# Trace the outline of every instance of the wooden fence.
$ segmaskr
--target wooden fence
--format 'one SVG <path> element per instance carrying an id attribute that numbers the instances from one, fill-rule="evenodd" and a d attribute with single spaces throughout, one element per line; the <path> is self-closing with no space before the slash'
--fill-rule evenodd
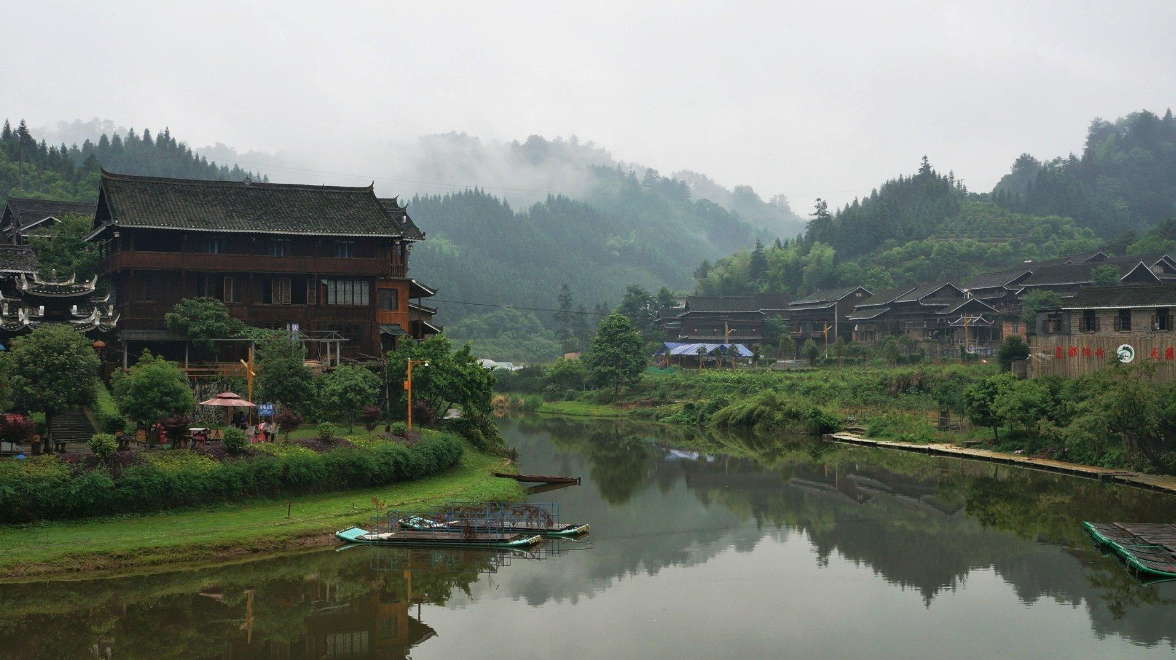
<path id="1" fill-rule="evenodd" d="M 1133 364 L 1148 363 L 1156 365 L 1156 377 L 1159 381 L 1176 379 L 1176 334 L 1136 334 L 1124 333 L 1111 336 L 1091 335 L 1057 335 L 1037 336 L 1031 339 L 1028 372 L 1029 377 L 1053 375 L 1071 378 L 1091 373 L 1116 362 Z"/>

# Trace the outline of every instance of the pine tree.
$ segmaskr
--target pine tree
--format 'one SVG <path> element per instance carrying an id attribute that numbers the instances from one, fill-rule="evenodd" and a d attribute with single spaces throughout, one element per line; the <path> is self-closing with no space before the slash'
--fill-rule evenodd
<path id="1" fill-rule="evenodd" d="M 569 343 L 572 336 L 571 323 L 573 299 L 569 285 L 565 283 L 561 287 L 558 299 L 558 311 L 554 313 L 555 331 L 556 335 L 565 351 L 569 349 Z"/>

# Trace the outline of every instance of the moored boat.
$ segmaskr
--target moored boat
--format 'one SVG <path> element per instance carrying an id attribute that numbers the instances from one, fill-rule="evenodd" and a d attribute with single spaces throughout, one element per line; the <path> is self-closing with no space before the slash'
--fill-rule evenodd
<path id="1" fill-rule="evenodd" d="M 422 530 L 403 528 L 394 529 L 384 532 L 372 532 L 356 527 L 336 532 L 336 537 L 344 542 L 352 544 L 383 545 L 407 545 L 461 547 L 514 548 L 525 548 L 543 541 L 539 534 L 499 533 L 443 529 L 426 529 Z"/>
<path id="2" fill-rule="evenodd" d="M 585 534 L 591 529 L 589 524 L 570 524 L 548 523 L 521 520 L 523 521 L 496 521 L 493 525 L 494 532 L 525 534 L 538 534 L 545 537 L 569 538 Z M 472 521 L 462 519 L 443 521 L 436 521 L 420 516 L 412 516 L 398 520 L 400 525 L 407 529 L 422 531 L 447 529 L 460 531 L 468 529 L 489 531 L 486 526 Z"/>

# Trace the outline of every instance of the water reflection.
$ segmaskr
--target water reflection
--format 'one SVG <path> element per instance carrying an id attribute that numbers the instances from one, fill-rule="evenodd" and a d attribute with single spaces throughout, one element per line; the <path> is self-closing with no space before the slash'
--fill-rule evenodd
<path id="1" fill-rule="evenodd" d="M 616 422 L 588 423 L 528 419 L 503 422 L 503 431 L 520 453 L 523 471 L 585 477 L 583 485 L 536 492 L 534 501 L 559 502 L 566 519 L 592 523 L 590 543 L 550 542 L 531 553 L 381 548 L 316 551 L 221 567 L 102 580 L 0 586 L 0 658 L 265 658 L 542 657 L 558 647 L 597 657 L 770 656 L 786 646 L 796 655 L 910 655 L 912 638 L 947 656 L 973 644 L 989 644 L 986 654 L 1053 656 L 1169 652 L 1176 643 L 1176 584 L 1141 585 L 1112 559 L 1097 552 L 1081 531 L 1081 520 L 1176 520 L 1176 499 L 1136 490 L 982 463 L 826 445 L 799 438 L 787 443 L 740 435 L 692 434 Z"/>

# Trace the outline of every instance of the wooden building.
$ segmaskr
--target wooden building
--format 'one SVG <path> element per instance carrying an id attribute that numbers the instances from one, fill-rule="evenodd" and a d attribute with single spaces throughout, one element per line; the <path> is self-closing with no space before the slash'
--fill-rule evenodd
<path id="1" fill-rule="evenodd" d="M 877 342 L 887 337 L 907 335 L 919 341 L 947 339 L 950 317 L 944 313 L 959 308 L 966 298 L 962 290 L 949 283 L 933 283 L 906 288 L 901 288 L 885 291 L 858 305 L 847 318 L 854 340 L 866 342 Z"/>
<path id="2" fill-rule="evenodd" d="M 741 342 L 749 344 L 763 342 L 763 323 L 769 319 L 779 317 L 784 320 L 787 314 L 787 296 L 775 294 L 762 294 L 747 296 L 688 296 L 683 307 L 663 310 L 660 322 L 667 335 L 667 341 L 723 343 Z"/>
<path id="3" fill-rule="evenodd" d="M 1159 273 L 1169 270 L 1176 276 L 1176 264 L 1172 264 L 1165 258 L 1158 258 L 1150 263 L 1145 263 L 1140 257 L 1118 257 L 1075 263 L 1032 265 L 1032 273 L 1019 283 L 1023 293 L 1037 290 L 1054 292 L 1065 298 L 1077 294 L 1080 289 L 1094 285 L 1094 270 L 1111 265 L 1120 271 L 1120 282 L 1124 284 L 1156 284 L 1162 281 Z"/>
<path id="4" fill-rule="evenodd" d="M 94 201 L 78 202 L 9 197 L 0 216 L 0 237 L 4 242 L 14 245 L 25 245 L 31 236 L 44 235 L 46 230 L 67 216 L 92 217 L 95 205 Z"/>
<path id="5" fill-rule="evenodd" d="M 102 272 L 120 316 L 121 339 L 162 337 L 164 315 L 182 299 L 206 296 L 223 300 L 232 315 L 252 326 L 290 330 L 302 337 L 341 337 L 343 357 L 372 360 L 414 333 L 409 302 L 435 295 L 435 291 L 408 278 L 408 261 L 411 243 L 425 238 L 395 199 L 377 199 L 371 186 L 353 187 L 173 179 L 115 174 L 103 171 L 89 240 L 99 244 Z M 317 344 L 307 343 L 314 358 Z"/>
<path id="6" fill-rule="evenodd" d="M 89 281 L 77 282 L 75 277 L 59 278 L 55 274 L 45 277 L 39 276 L 37 256 L 29 245 L 0 245 L 0 338 L 5 339 L 30 331 L 45 323 L 68 324 L 77 330 L 98 339 L 113 329 L 118 320 L 109 297 L 96 294 L 96 278 Z"/>
<path id="7" fill-rule="evenodd" d="M 789 332 L 795 343 L 798 357 L 802 355 L 803 345 L 809 339 L 814 339 L 823 350 L 840 336 L 847 340 L 852 340 L 853 324 L 847 317 L 853 312 L 855 306 L 869 299 L 872 295 L 870 291 L 861 286 L 848 286 L 840 288 L 818 291 L 791 302 L 787 309 L 787 320 L 789 324 Z"/>

